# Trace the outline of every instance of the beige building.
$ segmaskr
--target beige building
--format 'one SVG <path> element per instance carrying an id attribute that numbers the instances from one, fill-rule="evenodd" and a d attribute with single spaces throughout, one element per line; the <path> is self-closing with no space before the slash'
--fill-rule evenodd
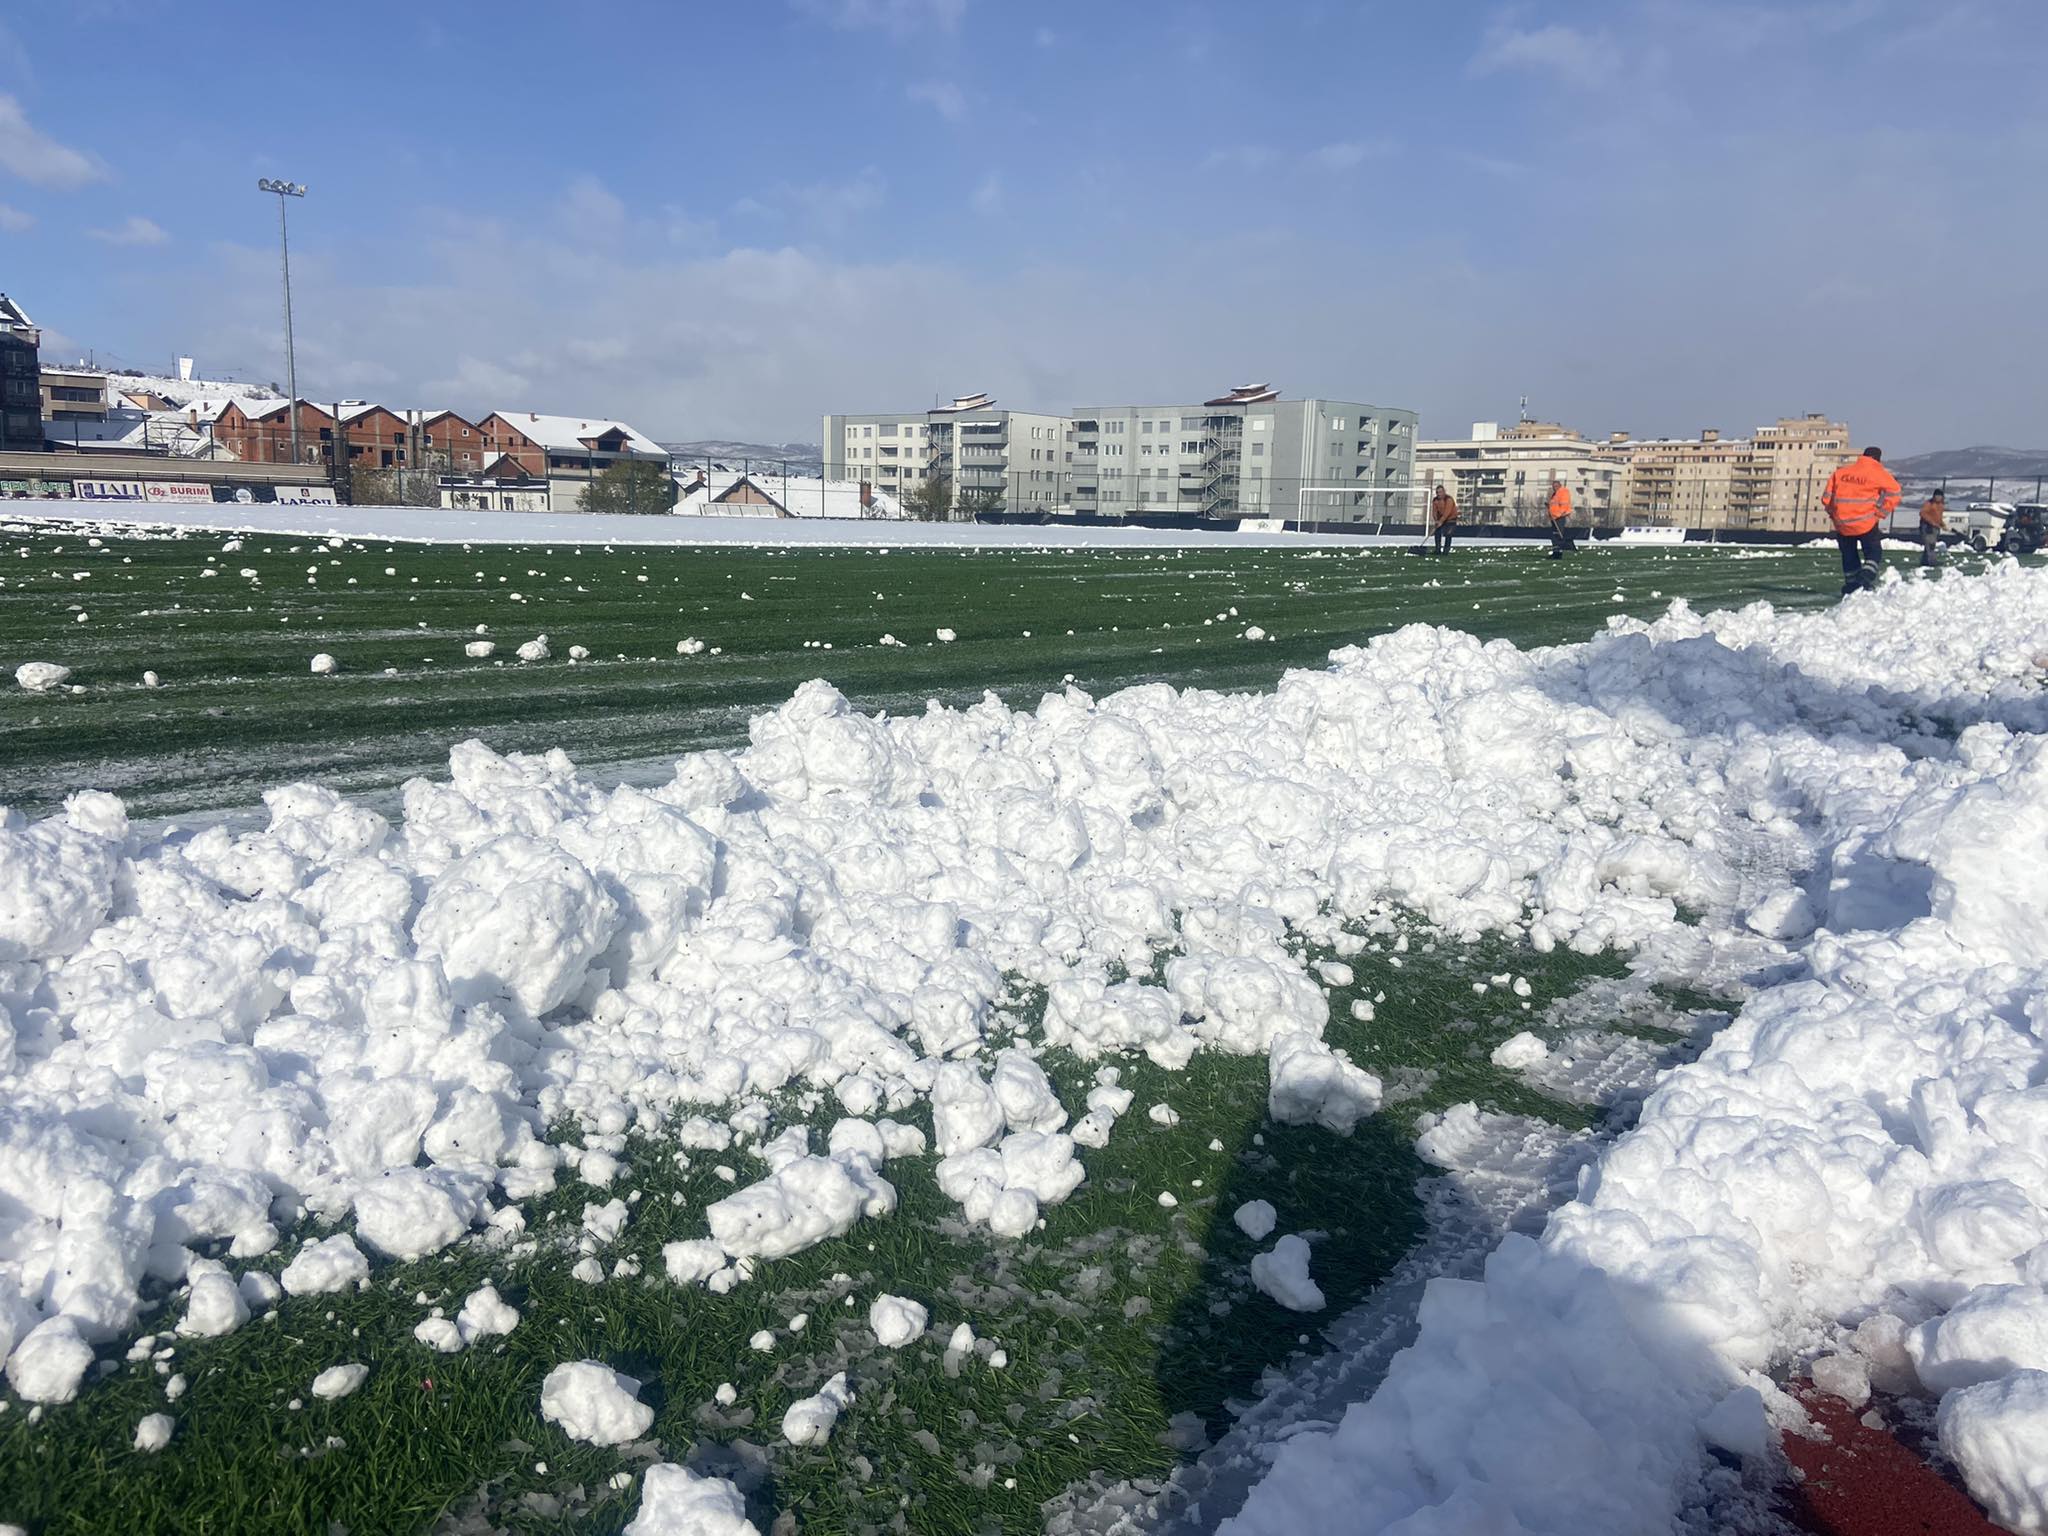
<path id="1" fill-rule="evenodd" d="M 54 367 L 46 364 L 40 369 L 39 388 L 43 414 L 46 421 L 56 423 L 105 421 L 109 411 L 109 395 L 106 376 L 94 370 Z M 57 431 L 52 434 L 61 438 L 63 432 Z"/>
<path id="2" fill-rule="evenodd" d="M 1856 456 L 1846 423 L 1831 420 L 1822 412 L 1795 418 L 1781 418 L 1775 426 L 1758 428 L 1750 441 L 1748 455 L 1737 464 L 1731 491 L 1728 527 L 1825 533 L 1829 522 L 1819 500 L 1833 470 Z"/>
<path id="3" fill-rule="evenodd" d="M 1638 440 L 1615 432 L 1600 451 L 1624 469 L 1619 499 L 1626 523 L 1719 528 L 1823 532 L 1827 521 L 1818 501 L 1833 469 L 1853 457 L 1847 425 L 1817 412 L 1758 428 L 1750 438 L 1727 438 L 1710 428 L 1695 439 Z"/>
<path id="4" fill-rule="evenodd" d="M 1456 499 L 1464 525 L 1543 524 L 1552 482 L 1561 481 L 1571 490 L 1576 517 L 1597 527 L 1618 523 L 1619 489 L 1627 467 L 1576 431 L 1555 423 L 1523 421 L 1502 429 L 1497 423 L 1474 423 L 1469 440 L 1422 440 L 1416 447 L 1414 480 L 1423 498 L 1442 483 Z"/>
<path id="5" fill-rule="evenodd" d="M 1600 453 L 1624 471 L 1618 491 L 1623 523 L 1630 525 L 1697 527 L 1727 526 L 1737 462 L 1747 455 L 1749 444 L 1745 440 L 1724 438 L 1717 429 L 1706 429 L 1698 439 L 1634 439 L 1625 433 L 1612 433 Z"/>

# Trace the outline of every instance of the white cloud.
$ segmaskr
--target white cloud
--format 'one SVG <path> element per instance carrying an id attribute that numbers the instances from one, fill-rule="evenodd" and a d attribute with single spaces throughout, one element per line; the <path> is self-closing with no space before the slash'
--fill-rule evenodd
<path id="1" fill-rule="evenodd" d="M 1041 26 L 1034 31 L 1033 41 L 1035 46 L 1042 49 L 1049 49 L 1057 46 L 1059 39 L 1058 35 L 1049 27 Z"/>
<path id="2" fill-rule="evenodd" d="M 906 89 L 906 95 L 911 101 L 929 105 L 949 122 L 960 122 L 967 116 L 967 100 L 957 84 L 944 80 L 927 80 L 910 84 Z"/>
<path id="3" fill-rule="evenodd" d="M 879 30 L 901 39 L 929 31 L 950 32 L 957 28 L 966 11 L 968 0 L 791 0 L 798 11 L 844 30 Z"/>
<path id="4" fill-rule="evenodd" d="M 1310 159 L 1326 170 L 1339 171 L 1353 169 L 1367 160 L 1391 154 L 1393 147 L 1389 141 L 1376 139 L 1371 141 L 1342 141 L 1324 145 L 1311 152 Z"/>
<path id="5" fill-rule="evenodd" d="M 155 246 L 165 244 L 170 238 L 167 232 L 150 219 L 137 215 L 131 215 L 119 225 L 109 229 L 92 229 L 87 232 L 91 238 L 109 244 L 121 246 Z"/>
<path id="6" fill-rule="evenodd" d="M 1004 199 L 1002 181 L 996 173 L 991 172 L 982 179 L 971 195 L 970 202 L 976 212 L 986 215 L 993 215 L 1002 211 Z"/>
<path id="7" fill-rule="evenodd" d="M 0 93 L 0 169 L 22 180 L 41 186 L 69 188 L 104 179 L 107 172 L 91 156 L 63 144 L 38 131 L 29 121 L 20 101 L 11 94 Z"/>
<path id="8" fill-rule="evenodd" d="M 33 215 L 0 202 L 0 231 L 15 233 L 25 232 L 35 224 Z"/>
<path id="9" fill-rule="evenodd" d="M 1469 67 L 1476 76 L 1521 70 L 1535 73 L 1569 86 L 1589 90 L 1611 84 L 1621 72 L 1622 51 L 1605 33 L 1590 32 L 1558 23 L 1521 29 L 1505 19 L 1490 24 Z"/>

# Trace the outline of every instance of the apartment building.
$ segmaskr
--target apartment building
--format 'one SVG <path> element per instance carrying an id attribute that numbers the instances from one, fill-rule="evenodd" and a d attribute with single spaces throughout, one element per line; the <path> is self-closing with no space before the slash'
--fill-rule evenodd
<path id="1" fill-rule="evenodd" d="M 1053 512 L 1060 505 L 1062 460 L 1067 423 L 1062 416 L 1001 408 L 988 393 L 955 396 L 949 403 L 918 413 L 829 414 L 823 418 L 822 437 L 825 479 L 867 483 L 904 499 L 929 480 L 942 479 L 949 487 L 953 506 L 1026 508 Z"/>
<path id="2" fill-rule="evenodd" d="M 1809 413 L 1800 417 L 1781 417 L 1774 426 L 1758 427 L 1749 442 L 1749 453 L 1737 462 L 1731 485 L 1729 527 L 1822 533 L 1830 526 L 1819 499 L 1834 469 L 1856 457 L 1846 423 L 1832 420 L 1824 413 Z"/>
<path id="3" fill-rule="evenodd" d="M 39 389 L 40 331 L 19 305 L 0 292 L 0 451 L 40 451 L 45 443 Z"/>
<path id="4" fill-rule="evenodd" d="M 1416 419 L 1412 412 L 1352 402 L 1317 399 L 1285 401 L 1269 386 L 1257 384 L 1199 403 L 1087 407 L 1065 416 L 1002 409 L 987 395 L 964 396 L 915 416 L 887 414 L 828 414 L 822 425 L 827 477 L 870 480 L 884 489 L 908 492 L 928 478 L 943 476 L 955 490 L 955 505 L 984 505 L 1061 515 L 1166 513 L 1352 521 L 1402 515 L 1411 501 Z"/>
<path id="5" fill-rule="evenodd" d="M 1469 439 L 1426 440 L 1418 444 L 1415 457 L 1417 483 L 1429 490 L 1442 483 L 1457 500 L 1462 519 L 1468 524 L 1542 524 L 1552 483 L 1563 482 L 1573 494 L 1575 511 L 1597 526 L 1615 523 L 1626 462 L 1606 455 L 1581 433 L 1557 423 L 1523 421 L 1505 428 L 1494 422 L 1474 423 Z"/>
<path id="6" fill-rule="evenodd" d="M 930 440 L 925 412 L 883 412 L 856 414 L 827 414 L 823 419 L 821 446 L 824 479 L 867 481 L 899 495 L 908 492 L 928 477 Z"/>
<path id="7" fill-rule="evenodd" d="M 1705 429 L 1697 439 L 1635 439 L 1625 432 L 1613 432 L 1599 450 L 1601 457 L 1623 469 L 1617 493 L 1618 521 L 1628 524 L 1691 527 L 1727 526 L 1738 465 L 1750 452 L 1747 440 L 1726 438 L 1716 429 Z"/>
<path id="8" fill-rule="evenodd" d="M 110 406 L 107 376 L 96 371 L 84 369 L 70 369 L 45 365 L 39 371 L 39 389 L 43 418 L 50 423 L 104 423 L 108 417 Z M 53 435 L 63 437 L 62 430 L 54 430 Z"/>
<path id="9" fill-rule="evenodd" d="M 1322 399 L 1283 400 L 1271 385 L 1241 386 L 1199 403 L 1146 406 L 1098 406 L 1076 410 L 1070 419 L 1067 473 L 1070 504 L 1075 511 L 1125 515 L 1163 512 L 1337 522 L 1400 519 L 1414 511 L 1416 420 L 1414 412 L 1353 401 Z"/>

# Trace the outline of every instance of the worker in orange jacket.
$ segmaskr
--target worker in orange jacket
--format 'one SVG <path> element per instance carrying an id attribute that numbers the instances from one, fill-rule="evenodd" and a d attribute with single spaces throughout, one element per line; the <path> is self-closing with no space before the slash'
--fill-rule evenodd
<path id="1" fill-rule="evenodd" d="M 1446 556 L 1450 553 L 1453 535 L 1459 514 L 1455 500 L 1443 485 L 1439 484 L 1435 488 L 1430 506 L 1435 553 Z"/>
<path id="2" fill-rule="evenodd" d="M 1920 535 L 1922 554 L 1920 563 L 1923 568 L 1939 566 L 1940 539 L 1945 527 L 1945 492 L 1937 487 L 1926 500 L 1920 510 Z"/>
<path id="3" fill-rule="evenodd" d="M 1832 521 L 1844 569 L 1843 595 L 1875 588 L 1882 561 L 1882 534 L 1902 496 L 1898 482 L 1882 462 L 1881 448 L 1867 447 L 1861 456 L 1833 470 L 1820 500 Z"/>
<path id="4" fill-rule="evenodd" d="M 1561 479 L 1553 477 L 1547 508 L 1550 521 L 1551 545 L 1550 558 L 1556 559 L 1576 551 L 1569 525 L 1573 510 L 1571 493 Z"/>

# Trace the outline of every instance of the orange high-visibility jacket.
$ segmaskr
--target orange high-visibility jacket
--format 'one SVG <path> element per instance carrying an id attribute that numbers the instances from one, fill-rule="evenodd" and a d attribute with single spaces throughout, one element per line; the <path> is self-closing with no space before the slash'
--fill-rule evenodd
<path id="1" fill-rule="evenodd" d="M 1920 512 L 1920 519 L 1923 524 L 1939 531 L 1945 528 L 1945 503 L 1931 498 L 1924 502 Z"/>
<path id="2" fill-rule="evenodd" d="M 1572 514 L 1572 498 L 1568 487 L 1560 482 L 1551 492 L 1548 504 L 1548 514 L 1553 521 L 1568 519 Z"/>
<path id="3" fill-rule="evenodd" d="M 1435 524 L 1439 527 L 1453 523 L 1458 519 L 1458 510 L 1454 498 L 1446 491 L 1439 490 L 1432 499 L 1431 510 Z"/>
<path id="4" fill-rule="evenodd" d="M 1868 533 L 1889 519 L 1899 503 L 1902 491 L 1893 475 L 1877 459 L 1861 456 L 1833 471 L 1821 498 L 1822 507 L 1829 513 L 1838 536 L 1855 537 Z"/>

